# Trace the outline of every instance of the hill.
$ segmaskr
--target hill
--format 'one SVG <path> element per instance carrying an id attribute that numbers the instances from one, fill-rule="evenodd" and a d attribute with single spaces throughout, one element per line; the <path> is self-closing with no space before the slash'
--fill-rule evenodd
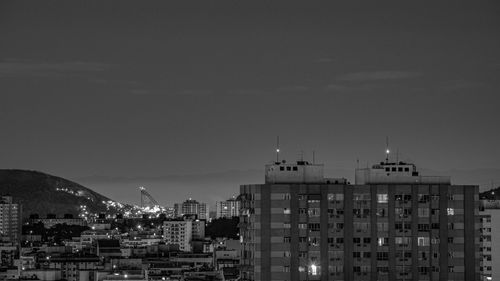
<path id="1" fill-rule="evenodd" d="M 47 214 L 55 214 L 59 216 L 66 214 L 72 214 L 76 217 L 85 210 L 91 214 L 100 213 L 115 213 L 119 211 L 116 207 L 117 203 L 110 199 L 81 185 L 66 179 L 36 171 L 20 170 L 0 169 L 0 195 L 8 195 L 12 196 L 15 202 L 22 204 L 23 212 L 23 217 L 27 217 L 31 214 L 39 214 L 41 217 Z"/>
<path id="2" fill-rule="evenodd" d="M 480 193 L 480 199 L 485 200 L 500 200 L 500 187 L 496 187 L 498 188 L 491 189 Z"/>

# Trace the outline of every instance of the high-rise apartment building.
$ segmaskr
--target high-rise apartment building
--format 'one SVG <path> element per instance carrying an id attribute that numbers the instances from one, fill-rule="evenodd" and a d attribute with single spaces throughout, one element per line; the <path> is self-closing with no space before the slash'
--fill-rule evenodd
<path id="1" fill-rule="evenodd" d="M 356 170 L 356 183 L 351 185 L 345 179 L 328 179 L 323 176 L 323 165 L 311 164 L 305 161 L 294 163 L 277 162 L 266 166 L 265 184 L 241 185 L 240 190 L 241 205 L 240 230 L 242 245 L 242 280 L 344 280 L 479 280 L 481 256 L 480 249 L 480 228 L 478 186 L 464 185 L 452 185 L 449 177 L 433 177 L 421 176 L 414 165 L 400 162 L 394 163 L 387 161 L 368 168 Z"/>
<path id="2" fill-rule="evenodd" d="M 226 218 L 239 217 L 240 201 L 234 198 L 228 199 L 230 200 L 216 202 L 216 218 Z"/>
<path id="3" fill-rule="evenodd" d="M 492 273 L 493 262 L 492 251 L 492 230 L 491 215 L 486 213 L 480 213 L 480 220 L 482 224 L 480 230 L 481 234 L 480 238 L 481 246 L 482 258 L 480 266 L 482 280 L 487 280 L 485 281 L 493 280 Z"/>
<path id="4" fill-rule="evenodd" d="M 22 216 L 21 211 L 21 207 L 18 203 L 13 203 L 13 200 L 11 196 L 2 196 L 0 199 L 0 241 L 10 242 L 14 243 L 18 243 L 21 236 L 21 222 Z"/>
<path id="5" fill-rule="evenodd" d="M 190 198 L 189 199 L 180 204 L 178 203 L 174 204 L 175 213 L 176 217 L 181 217 L 187 215 L 196 215 L 198 219 L 205 220 L 209 219 L 208 218 L 208 210 L 209 212 L 207 205 L 204 203 L 199 202 Z"/>

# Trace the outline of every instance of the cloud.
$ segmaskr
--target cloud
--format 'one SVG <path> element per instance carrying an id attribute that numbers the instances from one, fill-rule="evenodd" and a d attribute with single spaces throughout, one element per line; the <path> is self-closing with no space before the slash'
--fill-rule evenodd
<path id="1" fill-rule="evenodd" d="M 102 72 L 109 68 L 112 65 L 95 62 L 83 62 L 79 61 L 63 62 L 44 62 L 25 60 L 19 60 L 12 59 L 8 60 L 0 61 L 0 77 L 55 77 L 73 75 L 78 75 L 82 73 L 95 72 Z"/>
<path id="2" fill-rule="evenodd" d="M 370 72 L 359 72 L 351 73 L 343 75 L 337 77 L 337 80 L 344 81 L 363 82 L 367 81 L 390 80 L 404 79 L 413 78 L 421 76 L 421 74 L 416 72 L 398 71 L 374 71 Z"/>

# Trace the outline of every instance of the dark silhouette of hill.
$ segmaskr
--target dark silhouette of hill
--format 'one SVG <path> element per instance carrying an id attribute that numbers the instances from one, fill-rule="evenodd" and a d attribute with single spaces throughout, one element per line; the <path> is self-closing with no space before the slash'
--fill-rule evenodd
<path id="1" fill-rule="evenodd" d="M 500 200 L 500 185 L 499 187 L 485 191 L 480 193 L 480 199 L 485 200 Z"/>
<path id="2" fill-rule="evenodd" d="M 8 169 L 0 169 L 0 195 L 8 195 L 12 196 L 15 202 L 22 204 L 23 217 L 27 217 L 31 214 L 38 214 L 42 217 L 48 214 L 55 214 L 59 217 L 65 214 L 72 214 L 76 217 L 80 212 L 80 206 L 86 206 L 86 210 L 90 213 L 116 213 L 118 210 L 103 203 L 103 201 L 109 201 L 110 199 L 81 185 L 66 179 L 35 171 Z"/>

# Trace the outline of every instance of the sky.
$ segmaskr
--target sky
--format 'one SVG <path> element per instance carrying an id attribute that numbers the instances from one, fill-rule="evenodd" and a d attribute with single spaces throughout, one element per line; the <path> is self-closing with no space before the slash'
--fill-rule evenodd
<path id="1" fill-rule="evenodd" d="M 37 170 L 74 180 L 117 200 L 137 203 L 140 199 L 137 186 L 144 185 L 160 203 L 169 204 L 190 197 L 211 203 L 238 194 L 240 184 L 263 182 L 263 166 L 275 158 L 276 136 L 280 136 L 281 157 L 293 161 L 301 158 L 311 160 L 312 151 L 331 175 L 351 178 L 358 159 L 361 165 L 383 161 L 387 135 L 394 158 L 397 150 L 399 160 L 412 161 L 420 167 L 433 171 L 476 176 L 462 179 L 483 185 L 492 182 L 500 184 L 500 16 L 500 4 L 496 1 L 356 1 L 345 2 L 240 1 L 0 1 L 0 167 Z"/>

